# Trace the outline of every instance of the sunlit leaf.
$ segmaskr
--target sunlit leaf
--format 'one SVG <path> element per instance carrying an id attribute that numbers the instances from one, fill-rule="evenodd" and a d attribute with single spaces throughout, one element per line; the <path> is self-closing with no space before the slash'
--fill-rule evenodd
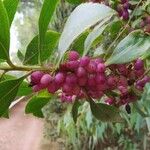
<path id="1" fill-rule="evenodd" d="M 109 24 L 104 24 L 112 17 L 107 17 L 109 18 L 104 19 L 100 24 L 96 26 L 93 30 L 88 36 L 85 41 L 84 46 L 84 51 L 83 55 L 86 55 L 90 49 L 92 45 L 93 42 L 102 34 L 105 29 Z"/>
<path id="2" fill-rule="evenodd" d="M 135 31 L 131 33 L 120 42 L 115 49 L 112 55 L 107 61 L 106 63 L 107 65 L 114 64 L 126 63 L 134 60 L 138 58 L 144 54 L 146 53 L 146 51 L 150 49 L 150 36 L 148 36 L 144 34 L 140 31 Z"/>
<path id="3" fill-rule="evenodd" d="M 60 58 L 58 59 L 61 59 L 63 55 L 69 48 L 73 41 L 83 32 L 90 27 L 94 25 L 99 21 L 101 21 L 106 18 L 111 16 L 115 13 L 111 8 L 106 6 L 106 5 L 95 3 L 84 3 L 75 8 L 75 9 L 71 14 L 68 19 L 66 23 L 62 34 L 59 43 L 58 50 L 60 54 Z"/>

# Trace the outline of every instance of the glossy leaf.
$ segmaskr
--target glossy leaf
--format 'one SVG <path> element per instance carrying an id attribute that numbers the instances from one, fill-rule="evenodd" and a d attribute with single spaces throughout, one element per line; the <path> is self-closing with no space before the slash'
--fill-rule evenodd
<path id="1" fill-rule="evenodd" d="M 51 20 L 55 11 L 57 4 L 60 1 L 58 0 L 44 0 L 44 1 L 40 15 L 39 20 L 39 48 L 38 46 L 39 50 L 39 53 L 38 53 L 40 57 L 40 61 L 43 58 L 42 55 L 39 54 L 42 53 L 43 50 L 45 46 L 43 45 L 45 45 L 46 37 L 46 33 L 49 23 Z"/>
<path id="2" fill-rule="evenodd" d="M 41 53 L 42 60 L 40 61 L 44 61 L 49 58 L 52 53 L 54 50 L 58 42 L 60 35 L 60 33 L 52 31 L 48 31 L 46 34 L 44 43 Z M 38 58 L 39 54 L 38 47 L 38 36 L 37 36 L 35 37 L 34 37 L 27 47 L 26 53 L 25 55 L 24 64 L 31 64 L 33 65 L 38 64 Z"/>
<path id="3" fill-rule="evenodd" d="M 19 78 L 21 79 L 16 79 L 8 80 L 0 82 L 0 107 L 1 105 L 0 110 L 0 117 L 7 111 L 11 103 L 15 98 L 17 94 L 19 87 L 23 80 L 23 78 Z"/>
<path id="4" fill-rule="evenodd" d="M 91 47 L 93 42 L 102 34 L 105 29 L 109 24 L 104 24 L 112 17 L 107 17 L 109 18 L 104 19 L 100 24 L 96 26 L 93 30 L 88 36 L 85 41 L 84 46 L 84 54 L 83 55 L 85 56 L 87 54 Z"/>
<path id="5" fill-rule="evenodd" d="M 42 108 L 49 102 L 50 98 L 44 97 L 35 97 L 37 96 L 34 97 L 30 100 L 26 106 L 25 110 L 26 114 L 32 113 L 34 116 L 42 118 L 44 117 L 42 112 Z"/>
<path id="6" fill-rule="evenodd" d="M 26 96 L 33 93 L 32 88 L 28 85 L 30 84 L 25 81 L 24 80 L 21 84 L 17 93 L 17 96 Z"/>
<path id="7" fill-rule="evenodd" d="M 78 110 L 81 105 L 81 103 L 77 100 L 75 100 L 75 101 L 72 108 L 72 116 L 75 123 L 77 122 L 78 114 Z"/>
<path id="8" fill-rule="evenodd" d="M 17 94 L 17 96 L 26 96 L 32 93 L 32 88 L 30 87 L 28 82 L 24 80 L 24 82 L 23 80 L 19 87 Z M 2 81 L 13 80 L 17 80 L 17 78 L 16 77 L 11 75 L 5 74 L 1 80 Z"/>
<path id="9" fill-rule="evenodd" d="M 82 33 L 87 29 L 92 26 L 96 24 L 99 21 L 101 21 L 106 18 L 112 16 L 115 12 L 110 8 L 105 5 L 96 3 L 84 3 L 75 8 L 75 9 L 72 13 L 68 19 L 66 23 L 59 42 L 58 50 L 60 54 L 60 56 L 59 60 L 61 59 L 64 54 L 69 48 L 73 41 Z"/>
<path id="10" fill-rule="evenodd" d="M 1 59 L 7 60 L 9 57 L 9 49 L 10 39 L 9 24 L 9 18 L 8 18 L 6 10 L 2 1 L 0 0 L 0 59 Z"/>
<path id="11" fill-rule="evenodd" d="M 126 63 L 134 60 L 145 54 L 148 49 L 150 49 L 150 37 L 144 34 L 139 31 L 136 31 L 131 33 L 120 42 L 115 49 L 111 57 L 107 60 L 106 64 L 108 65 L 113 64 L 117 64 Z"/>
<path id="12" fill-rule="evenodd" d="M 17 10 L 17 5 L 18 7 L 19 0 L 4 0 L 3 3 L 6 9 L 8 15 L 10 26 L 14 18 L 15 14 Z"/>
<path id="13" fill-rule="evenodd" d="M 116 108 L 116 107 L 105 104 L 99 103 L 95 103 L 92 99 L 89 101 L 92 113 L 95 117 L 96 118 L 99 120 L 106 122 L 122 122 L 122 119 L 120 115 L 119 114 L 119 109 Z"/>

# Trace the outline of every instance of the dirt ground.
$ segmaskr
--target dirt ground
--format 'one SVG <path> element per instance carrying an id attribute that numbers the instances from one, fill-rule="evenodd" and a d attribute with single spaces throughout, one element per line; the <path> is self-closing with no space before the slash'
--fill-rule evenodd
<path id="1" fill-rule="evenodd" d="M 43 121 L 29 115 L 25 115 L 24 113 L 24 109 L 26 102 L 22 101 L 24 102 L 21 102 L 11 109 L 10 119 L 0 119 L 0 150 L 39 150 L 42 137 L 43 125 Z"/>

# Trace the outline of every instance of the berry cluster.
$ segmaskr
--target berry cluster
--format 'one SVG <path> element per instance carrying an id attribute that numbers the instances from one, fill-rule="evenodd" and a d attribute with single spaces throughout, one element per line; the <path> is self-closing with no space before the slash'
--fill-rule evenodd
<path id="1" fill-rule="evenodd" d="M 119 1 L 116 1 L 117 8 L 116 6 L 115 9 L 117 10 L 119 17 L 122 17 L 124 21 L 125 20 L 128 20 L 129 18 L 129 7 L 130 5 L 128 0 L 123 0 Z M 114 8 L 114 4 L 112 7 L 112 4 L 107 1 L 109 0 L 88 0 L 91 2 L 97 3 L 104 2 L 104 4 Z"/>
<path id="2" fill-rule="evenodd" d="M 146 83 L 149 82 L 150 82 L 150 77 L 149 77 L 143 74 L 145 73 L 144 65 L 143 61 L 140 59 L 138 59 L 134 62 L 129 64 L 113 65 L 109 66 L 109 67 L 111 71 L 111 75 L 109 75 L 108 79 L 107 83 L 108 82 L 109 89 L 112 90 L 117 91 L 118 96 L 112 96 L 107 99 L 106 98 L 106 103 L 113 105 L 119 106 L 124 105 L 137 100 L 137 90 L 139 91 L 143 91 L 143 89 Z"/>
<path id="3" fill-rule="evenodd" d="M 149 15 L 147 16 L 142 18 L 142 21 L 140 23 L 140 27 L 145 29 L 143 30 L 148 33 L 150 33 L 150 16 Z"/>
<path id="4" fill-rule="evenodd" d="M 62 93 L 61 97 L 62 101 L 72 101 L 73 97 L 73 96 L 77 96 L 79 98 L 85 98 L 84 91 L 87 91 L 87 94 L 91 97 L 96 99 L 101 98 L 104 94 L 104 92 L 107 88 L 106 82 L 105 67 L 103 60 L 99 59 L 91 59 L 90 57 L 86 56 L 79 58 L 79 54 L 75 51 L 71 51 L 68 56 L 68 61 L 62 64 L 61 64 L 59 69 L 53 77 L 52 76 L 48 74 L 44 74 L 43 72 L 37 71 L 32 73 L 31 78 L 31 83 L 33 87 L 33 91 L 37 92 L 39 90 L 47 88 L 50 93 L 55 93 L 58 89 L 62 89 Z"/>
<path id="5" fill-rule="evenodd" d="M 119 17 L 122 17 L 124 21 L 125 20 L 128 20 L 129 18 L 129 9 L 128 11 L 129 7 L 129 3 L 128 0 L 121 0 L 120 4 L 118 4 L 117 9 L 117 11 L 119 15 Z"/>
<path id="6" fill-rule="evenodd" d="M 139 91 L 142 91 L 146 83 L 150 81 L 150 77 L 144 75 L 145 71 L 143 61 L 139 59 L 134 62 L 129 64 L 111 65 L 106 67 L 103 60 L 99 58 L 92 58 L 85 56 L 80 58 L 78 53 L 75 51 L 71 51 L 68 53 L 68 57 L 67 61 L 61 64 L 59 68 L 53 76 L 47 73 L 39 71 L 33 72 L 31 76 L 31 84 L 33 87 L 33 91 L 37 92 L 43 89 L 47 89 L 50 93 L 54 94 L 55 92 L 59 90 L 61 91 L 61 95 L 60 95 L 62 102 L 71 102 L 76 96 L 79 100 L 85 98 L 88 96 L 94 99 L 99 99 L 104 96 L 107 97 L 106 102 L 111 105 L 119 106 L 124 105 L 137 100 L 136 94 L 132 87 Z"/>

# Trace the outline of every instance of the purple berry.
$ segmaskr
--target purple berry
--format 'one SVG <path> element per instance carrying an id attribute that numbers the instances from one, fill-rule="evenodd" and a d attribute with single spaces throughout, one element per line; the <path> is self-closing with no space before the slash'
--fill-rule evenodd
<path id="1" fill-rule="evenodd" d="M 79 61 L 70 61 L 66 63 L 68 69 L 72 70 L 76 70 L 77 69 L 79 65 Z"/>
<path id="2" fill-rule="evenodd" d="M 68 55 L 68 57 L 69 61 L 73 61 L 78 60 L 79 56 L 79 53 L 75 51 L 70 51 Z"/>
<path id="3" fill-rule="evenodd" d="M 139 59 L 137 59 L 134 65 L 135 70 L 139 70 L 143 69 L 144 65 L 144 64 L 143 60 Z"/>
<path id="4" fill-rule="evenodd" d="M 136 82 L 136 86 L 141 87 L 143 88 L 145 84 L 144 80 L 139 80 Z"/>
<path id="5" fill-rule="evenodd" d="M 64 86 L 62 88 L 63 92 L 68 93 L 70 93 L 72 89 L 72 87 L 66 83 L 62 85 Z"/>
<path id="6" fill-rule="evenodd" d="M 90 73 L 95 73 L 97 68 L 97 64 L 93 61 L 90 61 L 90 62 L 87 67 L 87 71 Z"/>
<path id="7" fill-rule="evenodd" d="M 109 105 L 113 105 L 115 100 L 113 98 L 109 98 L 105 100 L 105 103 Z"/>
<path id="8" fill-rule="evenodd" d="M 123 8 L 125 9 L 129 9 L 129 3 L 127 2 L 123 4 Z"/>
<path id="9" fill-rule="evenodd" d="M 87 82 L 87 78 L 86 77 L 82 77 L 78 79 L 78 82 L 79 86 L 85 86 Z"/>
<path id="10" fill-rule="evenodd" d="M 104 73 L 106 68 L 105 69 L 105 65 L 103 63 L 99 63 L 97 66 L 97 72 L 102 73 Z"/>
<path id="11" fill-rule="evenodd" d="M 145 22 L 142 20 L 140 23 L 140 27 L 143 28 L 145 26 Z"/>
<path id="12" fill-rule="evenodd" d="M 143 75 L 144 75 L 145 70 L 143 69 L 139 70 L 135 70 L 135 75 L 136 73 L 137 78 L 142 76 Z"/>
<path id="13" fill-rule="evenodd" d="M 149 24 L 150 24 L 150 17 L 149 15 L 146 19 L 146 23 Z"/>
<path id="14" fill-rule="evenodd" d="M 55 82 L 58 84 L 60 84 L 64 82 L 65 80 L 65 74 L 61 72 L 58 72 L 55 76 Z"/>
<path id="15" fill-rule="evenodd" d="M 72 102 L 72 96 L 68 96 L 64 93 L 62 93 L 62 95 L 60 97 L 62 102 Z"/>
<path id="16" fill-rule="evenodd" d="M 103 84 L 97 84 L 96 89 L 99 91 L 104 91 L 108 89 L 108 85 L 105 83 Z"/>
<path id="17" fill-rule="evenodd" d="M 95 59 L 94 60 L 97 65 L 100 63 L 104 63 L 103 59 L 99 58 L 97 58 Z"/>
<path id="18" fill-rule="evenodd" d="M 120 86 L 128 87 L 126 86 L 128 86 L 128 82 L 126 77 L 122 76 L 121 75 L 117 81 L 117 85 Z"/>
<path id="19" fill-rule="evenodd" d="M 88 85 L 91 86 L 95 86 L 96 82 L 95 80 L 95 76 L 96 75 L 93 74 L 89 75 L 88 80 Z"/>
<path id="20" fill-rule="evenodd" d="M 128 89 L 127 88 L 123 86 L 119 86 L 118 88 L 122 95 L 124 95 L 128 94 Z"/>
<path id="21" fill-rule="evenodd" d="M 43 75 L 40 81 L 41 84 L 46 87 L 47 86 L 53 81 L 53 77 L 51 75 L 47 74 Z"/>
<path id="22" fill-rule="evenodd" d="M 33 92 L 37 92 L 43 89 L 43 86 L 41 84 L 36 84 L 38 85 L 34 85 L 32 88 Z"/>
<path id="23" fill-rule="evenodd" d="M 96 81 L 96 83 L 103 84 L 106 82 L 105 76 L 102 74 L 97 74 L 95 79 Z"/>
<path id="24" fill-rule="evenodd" d="M 66 81 L 67 84 L 71 84 L 72 85 L 77 83 L 77 78 L 75 74 L 69 74 L 68 76 L 67 74 Z"/>
<path id="25" fill-rule="evenodd" d="M 85 76 L 87 72 L 86 71 L 83 67 L 80 67 L 78 68 L 76 73 L 77 77 L 81 77 Z"/>
<path id="26" fill-rule="evenodd" d="M 108 85 L 110 89 L 113 89 L 117 87 L 117 84 L 118 78 L 114 76 L 109 76 L 107 80 Z"/>
<path id="27" fill-rule="evenodd" d="M 126 65 L 121 64 L 117 66 L 118 68 L 118 70 L 120 74 L 125 76 L 128 75 L 128 71 L 126 67 Z"/>
<path id="28" fill-rule="evenodd" d="M 148 82 L 150 82 L 150 77 L 146 76 L 142 79 L 145 83 L 146 84 Z"/>
<path id="29" fill-rule="evenodd" d="M 58 89 L 58 88 L 55 82 L 54 81 L 50 83 L 47 88 L 49 93 L 50 93 L 54 94 Z"/>
<path id="30" fill-rule="evenodd" d="M 74 95 L 78 95 L 80 91 L 80 87 L 77 85 L 76 84 L 73 88 L 72 93 Z"/>
<path id="31" fill-rule="evenodd" d="M 117 10 L 119 17 L 122 17 L 123 11 L 123 9 L 122 5 L 118 5 L 117 8 Z"/>
<path id="32" fill-rule="evenodd" d="M 88 65 L 90 61 L 90 58 L 87 56 L 85 56 L 81 58 L 80 61 L 80 66 L 84 67 Z"/>
<path id="33" fill-rule="evenodd" d="M 122 16 L 124 20 L 128 20 L 129 18 L 129 12 L 126 10 L 124 10 Z"/>
<path id="34" fill-rule="evenodd" d="M 36 71 L 32 73 L 31 76 L 31 83 L 33 83 L 33 85 L 40 83 L 40 81 L 41 79 L 44 74 L 44 73 L 40 71 Z"/>

